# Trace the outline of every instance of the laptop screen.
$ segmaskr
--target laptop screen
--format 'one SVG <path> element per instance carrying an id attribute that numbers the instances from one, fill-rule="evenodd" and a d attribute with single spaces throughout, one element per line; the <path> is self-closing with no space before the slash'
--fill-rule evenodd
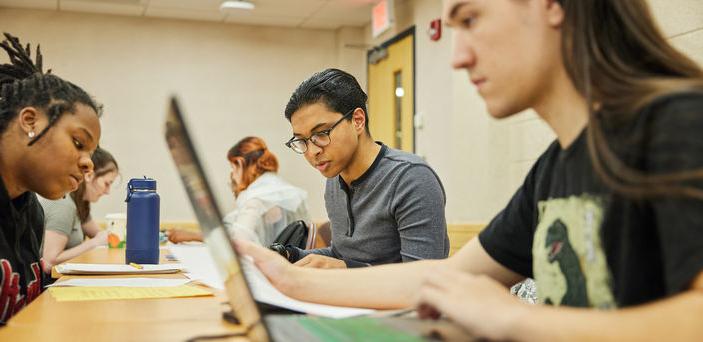
<path id="1" fill-rule="evenodd" d="M 165 136 L 167 144 L 201 228 L 205 242 L 225 282 L 225 289 L 234 314 L 241 324 L 250 331 L 250 336 L 256 340 L 267 340 L 267 335 L 261 319 L 261 315 L 249 289 L 231 241 L 222 222 L 222 216 L 206 178 L 187 130 L 176 98 L 172 96 L 166 119 Z"/>

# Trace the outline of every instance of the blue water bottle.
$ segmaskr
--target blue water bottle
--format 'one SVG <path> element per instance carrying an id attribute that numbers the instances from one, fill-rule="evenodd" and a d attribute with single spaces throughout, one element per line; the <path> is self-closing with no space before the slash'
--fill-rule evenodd
<path id="1" fill-rule="evenodd" d="M 142 179 L 136 178 L 129 181 L 128 185 L 126 203 L 127 201 L 127 223 L 126 246 L 126 263 L 147 264 L 159 264 L 159 224 L 160 202 L 159 196 L 156 192 L 156 181 L 145 177 Z"/>

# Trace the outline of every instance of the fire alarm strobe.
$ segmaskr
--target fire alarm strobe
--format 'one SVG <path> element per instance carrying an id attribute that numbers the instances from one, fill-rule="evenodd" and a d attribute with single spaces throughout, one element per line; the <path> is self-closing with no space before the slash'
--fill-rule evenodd
<path id="1" fill-rule="evenodd" d="M 441 19 L 437 18 L 439 19 L 432 20 L 430 23 L 428 31 L 427 31 L 429 36 L 432 41 L 438 41 L 441 37 Z"/>

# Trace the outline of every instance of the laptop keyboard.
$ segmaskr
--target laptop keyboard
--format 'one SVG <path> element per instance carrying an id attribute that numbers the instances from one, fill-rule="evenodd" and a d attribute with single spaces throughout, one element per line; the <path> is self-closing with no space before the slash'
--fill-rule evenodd
<path id="1" fill-rule="evenodd" d="M 377 319 L 366 317 L 358 317 L 342 319 L 338 319 L 304 316 L 295 316 L 293 319 L 307 331 L 322 341 L 336 342 L 357 341 L 386 341 L 390 342 L 399 341 L 407 342 L 414 341 L 425 341 L 420 337 L 396 329 L 384 323 Z"/>

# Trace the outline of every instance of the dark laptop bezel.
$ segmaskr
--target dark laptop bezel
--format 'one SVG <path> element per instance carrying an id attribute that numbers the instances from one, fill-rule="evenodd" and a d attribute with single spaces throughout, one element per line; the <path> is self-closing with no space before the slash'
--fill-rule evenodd
<path id="1" fill-rule="evenodd" d="M 172 95 L 170 99 L 165 126 L 165 138 L 171 155 L 189 199 L 205 237 L 217 229 L 224 229 L 223 219 L 218 203 L 215 199 L 185 122 L 176 97 Z M 254 299 L 251 289 L 242 268 L 241 263 L 231 240 L 226 239 L 236 262 L 237 271 L 228 270 L 227 279 L 225 279 L 225 290 L 232 313 L 238 322 L 249 332 L 249 336 L 258 340 L 270 340 L 270 332 L 264 321 L 261 304 Z M 187 176 L 195 176 L 203 184 L 200 191 L 211 205 L 213 212 L 209 214 L 205 212 L 192 190 L 187 185 L 188 181 Z M 181 142 L 183 150 L 190 158 L 190 163 L 194 168 L 189 175 L 183 174 L 186 172 L 176 159 L 184 156 L 177 156 L 173 151 L 179 147 L 172 144 Z M 241 316 L 237 309 L 243 306 L 241 301 L 247 301 L 244 306 L 251 305 L 250 309 L 254 309 L 257 316 L 254 320 Z M 238 287 L 243 285 L 245 291 L 241 291 Z M 245 292 L 247 298 L 240 298 Z M 224 236 L 229 236 L 226 231 Z"/>

